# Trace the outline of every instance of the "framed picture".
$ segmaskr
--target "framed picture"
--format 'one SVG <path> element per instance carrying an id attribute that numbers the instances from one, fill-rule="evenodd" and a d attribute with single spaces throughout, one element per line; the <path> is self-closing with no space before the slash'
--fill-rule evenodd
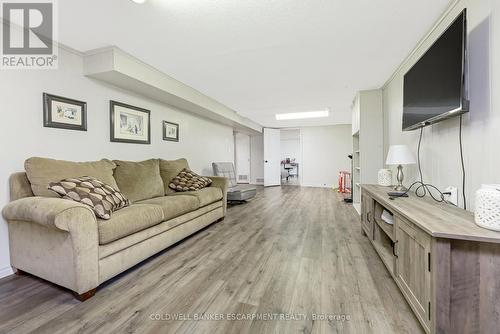
<path id="1" fill-rule="evenodd" d="M 170 141 L 178 142 L 179 140 L 179 124 L 174 123 L 165 121 L 163 121 L 163 140 Z"/>
<path id="2" fill-rule="evenodd" d="M 141 144 L 151 144 L 150 125 L 150 111 L 142 108 L 137 107 L 114 101 L 110 101 L 110 140 L 113 142 L 136 143 Z"/>
<path id="3" fill-rule="evenodd" d="M 79 101 L 46 93 L 43 93 L 43 119 L 44 127 L 48 127 L 75 130 L 87 131 L 87 106 L 86 102 Z"/>

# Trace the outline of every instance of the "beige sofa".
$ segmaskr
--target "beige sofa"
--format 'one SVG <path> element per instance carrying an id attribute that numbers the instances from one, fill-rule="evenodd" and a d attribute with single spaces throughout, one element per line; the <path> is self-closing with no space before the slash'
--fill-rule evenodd
<path id="1" fill-rule="evenodd" d="M 177 193 L 168 188 L 168 182 L 183 168 L 188 166 L 186 159 L 169 161 L 158 159 L 136 162 L 102 160 L 97 162 L 77 163 L 41 158 L 29 158 L 25 164 L 26 172 L 13 174 L 10 179 L 11 202 L 2 211 L 9 228 L 11 265 L 17 269 L 19 273 L 26 272 L 72 290 L 81 301 L 94 295 L 97 286 L 118 274 L 212 223 L 223 219 L 226 211 L 226 196 L 228 183 L 226 178 L 209 176 L 213 182 L 209 187 L 196 191 Z M 89 207 L 73 201 L 59 198 L 47 191 L 46 184 L 68 177 L 80 177 L 82 173 L 99 178 L 104 182 L 114 183 L 132 201 L 132 205 L 114 212 L 110 220 L 99 220 Z"/>

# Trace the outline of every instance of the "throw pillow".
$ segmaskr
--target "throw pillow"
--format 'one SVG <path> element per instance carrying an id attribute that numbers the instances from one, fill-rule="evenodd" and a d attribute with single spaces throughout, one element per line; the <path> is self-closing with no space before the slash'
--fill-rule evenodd
<path id="1" fill-rule="evenodd" d="M 172 160 L 168 160 L 160 159 L 160 174 L 164 184 L 164 193 L 165 195 L 176 192 L 168 186 L 170 185 L 173 178 L 179 174 L 184 168 L 189 170 L 190 168 L 186 159 L 182 158 L 183 159 Z"/>
<path id="2" fill-rule="evenodd" d="M 92 177 L 86 176 L 75 178 L 70 178 L 64 179 L 58 182 L 51 182 L 48 188 L 64 198 L 88 205 L 95 213 L 97 217 L 104 219 L 110 219 L 112 212 L 128 206 L 130 203 L 123 194 L 111 186 L 100 181 Z"/>
<path id="3" fill-rule="evenodd" d="M 212 180 L 206 177 L 200 176 L 193 172 L 188 169 L 184 168 L 178 175 L 171 180 L 169 187 L 174 190 L 180 192 L 189 191 L 193 191 L 201 189 L 206 187 L 212 183 Z"/>

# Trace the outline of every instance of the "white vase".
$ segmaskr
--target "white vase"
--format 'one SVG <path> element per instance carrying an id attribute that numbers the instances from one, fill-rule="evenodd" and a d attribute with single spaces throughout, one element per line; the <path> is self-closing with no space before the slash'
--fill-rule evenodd
<path id="1" fill-rule="evenodd" d="M 500 231 L 500 184 L 490 184 L 488 185 L 482 185 L 480 189 L 476 191 L 475 204 L 476 207 L 475 212 L 475 223 L 479 226 L 488 229 L 496 231 Z"/>
<path id="2" fill-rule="evenodd" d="M 391 186 L 392 184 L 392 171 L 389 169 L 380 169 L 378 173 L 378 184 L 382 186 Z"/>

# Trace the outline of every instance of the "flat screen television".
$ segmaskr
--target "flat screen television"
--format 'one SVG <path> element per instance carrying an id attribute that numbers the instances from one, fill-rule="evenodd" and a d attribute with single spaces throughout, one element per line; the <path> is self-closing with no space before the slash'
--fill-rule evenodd
<path id="1" fill-rule="evenodd" d="M 469 111 L 469 103 L 466 96 L 466 32 L 466 11 L 465 9 L 404 76 L 403 121 L 402 127 L 404 131 L 414 130 Z"/>

